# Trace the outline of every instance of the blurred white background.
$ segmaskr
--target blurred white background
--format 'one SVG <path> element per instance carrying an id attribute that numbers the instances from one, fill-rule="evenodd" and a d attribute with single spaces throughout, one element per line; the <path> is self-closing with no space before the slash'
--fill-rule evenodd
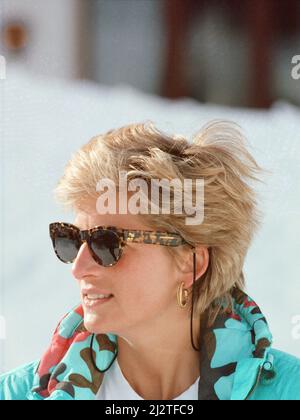
<path id="1" fill-rule="evenodd" d="M 0 340 L 0 372 L 42 356 L 59 318 L 80 300 L 69 266 L 61 264 L 54 255 L 48 235 L 48 222 L 62 219 L 72 221 L 72 215 L 63 214 L 53 201 L 52 191 L 72 153 L 93 136 L 109 129 L 133 122 L 152 120 L 162 129 L 174 133 L 190 135 L 211 119 L 224 118 L 238 122 L 247 136 L 258 163 L 273 173 L 265 178 L 266 184 L 260 187 L 261 205 L 265 215 L 264 223 L 247 256 L 245 271 L 249 292 L 265 312 L 274 335 L 274 346 L 300 356 L 300 335 L 292 321 L 300 314 L 300 265 L 298 256 L 300 247 L 300 108 L 296 106 L 300 93 L 300 81 L 292 80 L 289 56 L 294 50 L 291 46 L 277 51 L 277 56 L 284 56 L 275 83 L 276 98 L 268 109 L 241 107 L 248 99 L 242 88 L 247 82 L 247 66 L 239 65 L 240 75 L 232 62 L 237 63 L 247 50 L 242 45 L 234 58 L 230 53 L 230 42 L 238 48 L 238 44 L 227 31 L 226 24 L 200 24 L 194 31 L 213 39 L 216 55 L 221 42 L 228 42 L 222 68 L 203 52 L 208 46 L 194 35 L 189 58 L 194 64 L 193 71 L 188 76 L 198 95 L 204 95 L 204 100 L 188 97 L 171 100 L 161 96 L 164 66 L 162 59 L 167 42 L 162 15 L 162 2 L 155 0 L 90 0 L 88 10 L 80 0 L 51 1 L 1 0 L 0 5 L 2 34 L 0 52 L 7 60 L 7 78 L 0 81 L 1 189 L 1 244 L 0 314 L 6 321 L 6 340 Z M 207 75 L 197 81 L 197 69 L 201 63 Z M 230 77 L 230 66 L 234 69 L 235 77 Z M 201 60 L 196 53 L 198 47 L 202 52 Z M 231 89 L 238 79 L 238 90 Z"/>

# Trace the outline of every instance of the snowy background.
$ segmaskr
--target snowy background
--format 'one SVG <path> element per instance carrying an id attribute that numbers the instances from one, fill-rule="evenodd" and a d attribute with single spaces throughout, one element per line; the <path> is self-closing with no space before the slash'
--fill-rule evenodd
<path id="1" fill-rule="evenodd" d="M 1 145 L 1 253 L 0 316 L 4 317 L 6 324 L 6 340 L 0 340 L 0 370 L 7 370 L 40 357 L 48 345 L 52 332 L 61 316 L 79 301 L 79 294 L 69 266 L 61 264 L 53 253 L 48 235 L 48 222 L 62 219 L 72 221 L 72 215 L 65 215 L 54 202 L 52 191 L 72 153 L 96 134 L 130 123 L 153 120 L 159 128 L 174 133 L 190 135 L 210 120 L 217 118 L 231 119 L 241 125 L 252 147 L 251 151 L 260 165 L 273 172 L 265 177 L 266 185 L 260 187 L 262 209 L 265 215 L 263 226 L 248 253 L 245 270 L 249 293 L 255 299 L 267 316 L 274 335 L 274 346 L 300 357 L 300 330 L 295 323 L 300 315 L 300 257 L 300 109 L 285 102 L 277 101 L 269 111 L 260 111 L 204 105 L 190 99 L 184 99 L 174 102 L 141 92 L 125 85 L 112 87 L 97 85 L 91 82 L 71 82 L 38 78 L 14 68 L 7 68 L 7 80 L 0 81 L 1 97 L 0 123 Z"/>

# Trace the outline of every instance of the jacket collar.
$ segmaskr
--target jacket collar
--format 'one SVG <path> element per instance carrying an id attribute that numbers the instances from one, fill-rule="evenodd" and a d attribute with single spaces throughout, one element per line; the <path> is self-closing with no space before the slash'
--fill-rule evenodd
<path id="1" fill-rule="evenodd" d="M 272 336 L 264 316 L 254 301 L 242 291 L 234 288 L 233 294 L 233 312 L 219 314 L 212 326 L 206 328 L 201 338 L 200 357 L 201 379 L 199 383 L 198 400 L 238 400 L 250 398 L 265 371 L 274 368 L 269 351 L 272 341 Z M 49 348 L 42 358 L 35 374 L 34 385 L 28 396 L 29 399 L 39 399 L 64 400 L 68 399 L 85 400 L 94 399 L 102 383 L 105 373 L 115 361 L 118 352 L 117 343 L 117 336 L 113 334 L 100 334 L 94 337 L 85 328 L 83 322 L 83 307 L 78 306 L 65 316 L 56 329 Z"/>
<path id="2" fill-rule="evenodd" d="M 269 352 L 272 341 L 272 336 L 265 318 L 257 304 L 247 295 L 239 289 L 234 289 L 232 293 L 233 301 L 233 312 L 220 314 L 212 326 L 207 328 L 202 335 L 200 360 L 201 372 L 201 380 L 199 384 L 199 400 L 240 400 L 250 398 L 265 371 L 273 369 L 273 364 Z"/>

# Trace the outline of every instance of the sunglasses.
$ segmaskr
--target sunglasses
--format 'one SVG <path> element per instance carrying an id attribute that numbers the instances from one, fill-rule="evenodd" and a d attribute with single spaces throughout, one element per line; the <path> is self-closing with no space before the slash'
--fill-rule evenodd
<path id="1" fill-rule="evenodd" d="M 77 226 L 67 223 L 57 222 L 49 224 L 50 235 L 55 253 L 60 260 L 65 263 L 73 263 L 77 256 L 82 244 L 86 242 L 93 258 L 100 266 L 109 267 L 115 265 L 120 259 L 123 253 L 124 246 L 129 242 L 161 245 L 175 247 L 188 244 L 179 234 L 157 231 L 133 230 L 120 229 L 111 226 L 107 227 L 102 226 L 98 226 L 88 230 L 80 230 Z"/>

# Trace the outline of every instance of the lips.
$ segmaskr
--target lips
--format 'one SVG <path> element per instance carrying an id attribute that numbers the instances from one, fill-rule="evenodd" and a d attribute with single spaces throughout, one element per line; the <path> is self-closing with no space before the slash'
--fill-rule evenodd
<path id="1" fill-rule="evenodd" d="M 107 298 L 113 295 L 111 294 L 106 295 L 102 294 L 88 294 L 84 296 L 86 297 L 86 298 L 90 300 L 95 300 Z"/>
<path id="2" fill-rule="evenodd" d="M 110 292 L 102 290 L 90 289 L 84 289 L 83 288 L 82 293 L 83 302 L 86 307 L 92 308 L 96 306 L 106 302 L 110 300 L 113 296 Z"/>
<path id="3" fill-rule="evenodd" d="M 107 290 L 98 289 L 92 288 L 83 288 L 81 291 L 82 296 L 85 297 L 85 296 L 96 297 L 103 295 L 106 296 L 110 296 L 111 294 L 111 292 Z"/>
<path id="4" fill-rule="evenodd" d="M 100 297 L 97 295 L 92 295 L 94 296 L 88 295 L 87 295 L 83 297 L 83 303 L 86 308 L 94 308 L 107 302 L 113 299 L 113 295 L 109 295 L 108 297 Z"/>

